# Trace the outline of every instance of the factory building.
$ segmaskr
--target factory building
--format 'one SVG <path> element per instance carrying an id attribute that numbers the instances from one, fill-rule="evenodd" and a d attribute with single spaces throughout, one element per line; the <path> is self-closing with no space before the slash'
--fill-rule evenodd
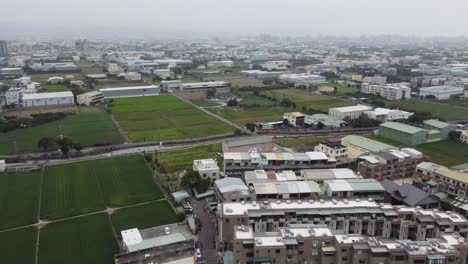
<path id="1" fill-rule="evenodd" d="M 344 146 L 348 148 L 348 157 L 353 160 L 362 155 L 371 152 L 380 152 L 387 151 L 393 149 L 397 149 L 396 147 L 370 139 L 365 137 L 354 135 L 349 135 L 344 137 L 343 137 L 341 141 Z"/>
<path id="2" fill-rule="evenodd" d="M 347 118 L 351 119 L 355 119 L 359 118 L 359 116 L 363 114 L 367 111 L 371 111 L 373 108 L 368 106 L 362 105 L 355 105 L 357 106 L 353 106 L 334 108 L 330 108 L 329 111 L 329 116 L 337 118 L 343 120 Z"/>
<path id="3" fill-rule="evenodd" d="M 434 86 L 432 87 L 428 87 L 420 88 L 419 94 L 421 97 L 430 96 L 434 96 L 436 99 L 441 100 L 445 100 L 450 99 L 451 96 L 454 96 L 463 95 L 464 91 L 464 87 L 444 86 Z"/>
<path id="4" fill-rule="evenodd" d="M 117 98 L 124 97 L 131 97 L 152 96 L 159 95 L 160 89 L 158 86 L 136 86 L 132 87 L 128 87 L 110 88 L 101 89 L 99 90 L 103 95 L 105 99 Z"/>
<path id="5" fill-rule="evenodd" d="M 423 120 L 424 128 L 417 127 L 395 122 L 387 122 L 380 125 L 378 132 L 379 135 L 383 137 L 388 138 L 407 145 L 414 146 L 427 143 L 435 142 L 443 140 L 447 140 L 449 135 L 450 131 L 454 131 L 456 128 L 449 124 L 438 120 Z"/>
<path id="6" fill-rule="evenodd" d="M 54 92 L 50 93 L 41 93 L 23 94 L 22 99 L 22 107 L 44 107 L 51 106 L 74 105 L 75 102 L 74 97 L 72 92 Z"/>

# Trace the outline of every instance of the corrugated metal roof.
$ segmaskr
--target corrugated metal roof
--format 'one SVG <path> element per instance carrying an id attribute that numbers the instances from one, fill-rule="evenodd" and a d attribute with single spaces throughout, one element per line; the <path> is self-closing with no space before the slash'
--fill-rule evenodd
<path id="1" fill-rule="evenodd" d="M 410 134 L 414 134 L 426 131 L 425 129 L 420 128 L 404 124 L 395 122 L 386 122 L 382 124 L 379 126 L 399 131 Z"/>

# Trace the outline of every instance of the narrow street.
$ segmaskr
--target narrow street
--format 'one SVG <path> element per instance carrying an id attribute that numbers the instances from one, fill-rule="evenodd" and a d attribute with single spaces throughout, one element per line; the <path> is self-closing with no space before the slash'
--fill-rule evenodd
<path id="1" fill-rule="evenodd" d="M 198 200 L 192 197 L 191 204 L 195 214 L 199 217 L 201 224 L 202 224 L 201 229 L 198 234 L 199 240 L 202 244 L 202 253 L 203 263 L 213 264 L 218 263 L 217 255 L 216 242 L 216 232 L 215 219 L 211 219 L 204 204 L 203 200 Z"/>

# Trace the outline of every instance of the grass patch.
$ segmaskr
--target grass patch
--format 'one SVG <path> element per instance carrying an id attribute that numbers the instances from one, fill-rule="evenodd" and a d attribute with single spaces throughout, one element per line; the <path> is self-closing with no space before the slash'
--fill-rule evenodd
<path id="1" fill-rule="evenodd" d="M 36 247 L 37 229 L 34 227 L 27 227 L 21 229 L 4 232 L 0 233 L 0 251 L 2 263 L 35 264 Z"/>
<path id="2" fill-rule="evenodd" d="M 209 107 L 216 106 L 220 105 L 216 103 L 205 99 L 201 99 L 197 100 L 192 100 L 191 102 L 196 105 L 202 107 Z"/>
<path id="3" fill-rule="evenodd" d="M 93 215 L 49 224 L 41 230 L 40 239 L 38 264 L 60 264 L 64 263 L 71 264 L 79 264 L 83 263 L 92 264 L 110 264 L 114 263 L 114 254 L 118 253 L 118 246 L 112 231 L 108 215 L 103 214 Z"/>
<path id="4" fill-rule="evenodd" d="M 46 84 L 41 86 L 47 90 L 47 92 L 56 92 L 71 91 L 63 84 Z"/>
<path id="5" fill-rule="evenodd" d="M 464 107 L 458 105 L 454 105 L 429 101 L 415 100 L 401 100 L 399 101 L 385 101 L 387 107 L 397 108 L 396 107 L 411 111 L 427 112 L 431 113 L 433 117 L 441 118 L 448 121 L 455 120 L 468 120 L 468 109 Z"/>
<path id="6" fill-rule="evenodd" d="M 143 229 L 152 227 L 157 226 L 169 224 L 178 222 L 179 219 L 167 200 L 158 201 L 138 206 L 127 208 L 121 209 L 112 215 L 112 221 L 116 232 L 120 234 L 120 231 L 132 228 L 136 228 Z"/>
<path id="7" fill-rule="evenodd" d="M 257 96 L 251 93 L 242 93 L 241 96 L 242 100 L 238 103 L 242 106 L 247 106 L 251 105 L 260 106 L 272 106 L 276 103 L 268 99 L 263 97 Z"/>
<path id="8" fill-rule="evenodd" d="M 37 221 L 40 178 L 42 171 L 35 172 L 18 174 L 8 174 L 0 176 L 0 230 L 36 223 Z"/>
<path id="9" fill-rule="evenodd" d="M 125 98 L 114 99 L 112 106 L 112 111 L 122 127 L 127 133 L 132 142 L 167 140 L 186 138 L 194 138 L 226 133 L 231 132 L 235 129 L 221 122 L 217 119 L 202 112 L 173 96 L 151 96 L 153 97 Z"/>
<path id="10" fill-rule="evenodd" d="M 211 158 L 215 158 L 216 154 L 217 153 L 221 152 L 221 147 L 220 143 L 215 145 L 203 146 L 185 150 L 181 150 L 168 152 L 163 152 L 158 154 L 158 161 L 161 167 L 163 167 L 166 172 L 170 173 L 183 170 L 191 167 L 193 163 L 193 160 Z"/>
<path id="11" fill-rule="evenodd" d="M 432 162 L 448 167 L 459 165 L 468 162 L 468 148 L 465 144 L 451 140 L 448 140 L 437 142 L 419 145 L 420 146 L 408 146 L 398 142 L 389 139 L 374 135 L 367 135 L 366 137 L 380 142 L 399 147 L 409 147 L 414 148 L 421 152 L 430 158 Z"/>
<path id="12" fill-rule="evenodd" d="M 29 128 L 17 130 L 5 133 L 0 133 L 0 155 L 14 154 L 16 149 L 18 153 L 38 150 L 37 145 L 38 140 L 43 137 L 52 137 L 60 135 L 60 127 L 63 135 L 70 138 L 76 143 L 80 143 L 84 146 L 91 146 L 95 144 L 115 144 L 124 142 L 122 137 L 114 125 L 109 115 L 102 110 L 97 111 L 83 112 L 79 114 L 70 115 L 61 120 Z"/>
<path id="13" fill-rule="evenodd" d="M 222 108 L 212 108 L 208 110 L 238 124 L 243 126 L 247 123 L 267 122 L 278 121 L 283 121 L 283 114 L 292 110 L 287 108 L 282 107 L 260 108 L 251 109 L 235 108 L 231 108 L 226 107 Z"/>
<path id="14" fill-rule="evenodd" d="M 142 156 L 128 156 L 82 162 L 46 167 L 43 182 L 43 193 L 41 211 L 41 219 L 55 219 L 102 210 L 108 207 L 115 207 L 128 205 L 163 198 L 162 193 L 152 180 L 152 174 L 145 162 Z"/>

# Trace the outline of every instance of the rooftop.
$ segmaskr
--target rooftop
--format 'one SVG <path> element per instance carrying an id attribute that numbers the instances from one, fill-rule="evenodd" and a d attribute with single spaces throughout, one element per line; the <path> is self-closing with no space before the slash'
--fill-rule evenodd
<path id="1" fill-rule="evenodd" d="M 441 129 L 442 129 L 451 125 L 449 124 L 436 119 L 431 119 L 429 120 L 425 120 L 422 122 L 426 125 L 427 125 Z"/>
<path id="2" fill-rule="evenodd" d="M 383 191 L 385 190 L 381 183 L 373 179 L 340 179 L 336 180 L 325 180 L 324 183 L 332 191 Z"/>
<path id="3" fill-rule="evenodd" d="M 360 148 L 365 149 L 371 152 L 379 152 L 388 150 L 392 149 L 396 149 L 396 147 L 383 143 L 370 139 L 360 136 L 353 135 L 349 135 L 342 138 L 342 143 L 345 144 L 350 144 L 356 146 Z"/>
<path id="4" fill-rule="evenodd" d="M 386 122 L 382 124 L 379 126 L 399 131 L 410 134 L 414 134 L 426 131 L 425 129 L 420 128 L 396 122 Z"/>
<path id="5" fill-rule="evenodd" d="M 349 112 L 364 111 L 368 111 L 373 109 L 374 108 L 364 105 L 354 105 L 356 106 L 351 106 L 335 108 L 331 108 L 330 110 L 332 109 L 336 110 L 340 112 Z"/>
<path id="6" fill-rule="evenodd" d="M 41 99 L 58 98 L 69 97 L 73 97 L 73 93 L 69 91 L 65 91 L 67 92 L 59 92 L 43 93 L 25 94 L 23 94 L 23 100 L 30 100 Z"/>
<path id="7" fill-rule="evenodd" d="M 148 89 L 159 89 L 159 87 L 157 86 L 152 85 L 150 86 L 137 86 L 125 87 L 109 88 L 99 89 L 100 92 L 116 91 L 125 90 L 131 90 Z"/>

